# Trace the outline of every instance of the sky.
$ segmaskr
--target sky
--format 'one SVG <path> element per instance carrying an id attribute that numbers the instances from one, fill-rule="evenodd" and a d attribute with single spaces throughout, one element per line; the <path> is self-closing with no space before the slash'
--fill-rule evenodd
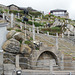
<path id="1" fill-rule="evenodd" d="M 14 4 L 20 7 L 32 7 L 32 8 L 37 10 L 40 11 L 44 11 L 45 13 L 49 13 L 50 10 L 59 9 L 63 9 L 68 11 L 69 13 L 69 17 L 70 19 L 74 19 L 75 21 L 75 0 L 0 0 L 0 4 L 6 5 L 7 6 L 11 4 Z"/>

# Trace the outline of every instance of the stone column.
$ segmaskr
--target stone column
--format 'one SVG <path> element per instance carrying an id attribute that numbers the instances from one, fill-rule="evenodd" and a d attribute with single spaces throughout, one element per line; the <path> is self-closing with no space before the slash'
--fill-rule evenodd
<path id="1" fill-rule="evenodd" d="M 37 34 L 39 34 L 39 30 L 37 26 Z"/>
<path id="2" fill-rule="evenodd" d="M 5 21 L 5 13 L 3 13 L 3 21 Z"/>
<path id="3" fill-rule="evenodd" d="M 13 26 L 13 13 L 11 13 L 11 29 Z"/>
<path id="4" fill-rule="evenodd" d="M 31 28 L 29 28 L 30 33 L 31 32 Z"/>
<path id="5" fill-rule="evenodd" d="M 75 27 L 74 29 L 74 38 L 75 36 Z"/>
<path id="6" fill-rule="evenodd" d="M 26 40 L 26 21 L 25 23 L 25 42 Z"/>
<path id="7" fill-rule="evenodd" d="M 39 16 L 38 17 L 39 19 Z"/>
<path id="8" fill-rule="evenodd" d="M 56 48 L 58 51 L 58 33 L 56 33 Z"/>
<path id="9" fill-rule="evenodd" d="M 0 75 L 2 75 L 3 71 L 3 50 L 0 50 Z"/>
<path id="10" fill-rule="evenodd" d="M 53 60 L 50 60 L 50 74 L 52 75 L 53 73 Z"/>
<path id="11" fill-rule="evenodd" d="M 20 27 L 22 31 L 22 23 L 20 21 Z"/>
<path id="12" fill-rule="evenodd" d="M 20 19 L 20 14 L 18 12 L 18 19 Z"/>
<path id="13" fill-rule="evenodd" d="M 15 63 L 16 67 L 17 70 L 20 69 L 19 64 L 19 55 L 16 55 L 16 65 Z"/>
<path id="14" fill-rule="evenodd" d="M 64 34 L 62 32 L 62 38 L 64 38 Z"/>
<path id="15" fill-rule="evenodd" d="M 64 70 L 64 54 L 62 54 L 60 62 L 60 69 L 63 70 Z"/>
<path id="16" fill-rule="evenodd" d="M 68 29 L 68 37 L 70 37 L 70 31 Z"/>
<path id="17" fill-rule="evenodd" d="M 49 36 L 49 32 L 47 32 L 48 37 Z"/>
<path id="18" fill-rule="evenodd" d="M 41 21 L 42 19 L 42 14 L 41 16 Z"/>
<path id="19" fill-rule="evenodd" d="M 3 50 L 0 50 L 0 65 L 3 65 Z"/>
<path id="20" fill-rule="evenodd" d="M 33 23 L 33 41 L 35 41 L 35 25 Z"/>

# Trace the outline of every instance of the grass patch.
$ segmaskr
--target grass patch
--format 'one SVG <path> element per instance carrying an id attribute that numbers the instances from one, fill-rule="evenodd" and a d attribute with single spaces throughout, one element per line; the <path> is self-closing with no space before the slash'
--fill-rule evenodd
<path id="1" fill-rule="evenodd" d="M 32 43 L 29 41 L 25 41 L 25 45 L 26 44 L 30 45 Z"/>
<path id="2" fill-rule="evenodd" d="M 36 27 L 43 26 L 43 24 L 36 22 L 34 22 L 34 23 Z M 33 25 L 33 22 L 31 21 L 26 22 L 31 25 Z"/>
<path id="3" fill-rule="evenodd" d="M 33 40 L 32 36 L 31 38 L 30 36 L 30 40 Z"/>
<path id="4" fill-rule="evenodd" d="M 9 31 L 13 30 L 13 28 L 7 28 L 8 32 Z"/>
<path id="5" fill-rule="evenodd" d="M 14 31 L 21 32 L 21 30 L 19 29 L 17 29 Z"/>
<path id="6" fill-rule="evenodd" d="M 22 20 L 17 18 L 16 17 L 16 21 L 21 22 L 22 22 Z"/>

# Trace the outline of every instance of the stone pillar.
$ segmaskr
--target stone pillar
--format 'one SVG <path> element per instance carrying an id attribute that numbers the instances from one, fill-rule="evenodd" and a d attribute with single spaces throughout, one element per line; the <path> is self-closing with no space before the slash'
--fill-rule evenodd
<path id="1" fill-rule="evenodd" d="M 42 19 L 42 14 L 41 16 L 41 21 Z"/>
<path id="2" fill-rule="evenodd" d="M 33 41 L 35 41 L 35 25 L 33 23 Z"/>
<path id="3" fill-rule="evenodd" d="M 20 19 L 20 14 L 18 12 L 18 19 Z"/>
<path id="4" fill-rule="evenodd" d="M 60 69 L 63 70 L 64 70 L 64 54 L 62 54 L 60 62 Z"/>
<path id="5" fill-rule="evenodd" d="M 5 21 L 5 13 L 3 13 L 3 21 Z"/>
<path id="6" fill-rule="evenodd" d="M 74 38 L 75 36 L 75 27 L 74 29 Z"/>
<path id="7" fill-rule="evenodd" d="M 20 27 L 22 31 L 22 23 L 20 21 Z"/>
<path id="8" fill-rule="evenodd" d="M 3 50 L 0 50 L 0 65 L 3 65 Z"/>
<path id="9" fill-rule="evenodd" d="M 30 33 L 31 32 L 31 28 L 29 28 Z"/>
<path id="10" fill-rule="evenodd" d="M 68 29 L 68 37 L 70 37 L 70 31 Z"/>
<path id="11" fill-rule="evenodd" d="M 38 17 L 39 19 L 39 16 Z"/>
<path id="12" fill-rule="evenodd" d="M 50 21 L 50 18 L 47 19 Z"/>
<path id="13" fill-rule="evenodd" d="M 49 32 L 47 32 L 48 37 L 49 36 Z"/>
<path id="14" fill-rule="evenodd" d="M 19 55 L 16 55 L 16 65 L 15 63 L 16 67 L 17 70 L 20 69 L 19 64 Z"/>
<path id="15" fill-rule="evenodd" d="M 50 60 L 50 74 L 53 75 L 53 60 Z"/>
<path id="16" fill-rule="evenodd" d="M 26 21 L 25 23 L 25 42 L 26 40 Z"/>
<path id="17" fill-rule="evenodd" d="M 13 13 L 11 13 L 11 29 L 13 26 Z"/>
<path id="18" fill-rule="evenodd" d="M 39 34 L 39 30 L 37 26 L 37 34 Z"/>
<path id="19" fill-rule="evenodd" d="M 62 32 L 62 38 L 64 38 L 64 34 Z"/>
<path id="20" fill-rule="evenodd" d="M 58 51 L 58 33 L 56 33 L 56 48 Z"/>
<path id="21" fill-rule="evenodd" d="M 3 73 L 3 50 L 0 50 L 0 75 L 4 74 Z"/>

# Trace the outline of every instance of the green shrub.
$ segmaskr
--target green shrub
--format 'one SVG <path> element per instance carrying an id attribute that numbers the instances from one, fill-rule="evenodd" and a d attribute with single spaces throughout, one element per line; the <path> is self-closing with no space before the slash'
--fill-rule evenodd
<path id="1" fill-rule="evenodd" d="M 36 11 L 29 11 L 29 15 L 30 14 L 36 17 L 39 15 L 39 16 L 43 13 Z"/>
<path id="2" fill-rule="evenodd" d="M 16 26 L 20 28 L 20 25 L 16 24 L 15 26 Z"/>
<path id="3" fill-rule="evenodd" d="M 9 31 L 13 30 L 13 28 L 7 28 L 8 32 Z"/>
<path id="4" fill-rule="evenodd" d="M 21 22 L 22 22 L 22 20 L 17 18 L 16 17 L 16 21 Z"/>
<path id="5" fill-rule="evenodd" d="M 34 23 L 36 27 L 43 26 L 41 23 L 34 22 Z M 31 25 L 33 24 L 32 21 L 28 21 L 27 23 Z"/>
<path id="6" fill-rule="evenodd" d="M 21 32 L 21 30 L 19 29 L 17 29 L 14 31 Z"/>
<path id="7" fill-rule="evenodd" d="M 21 43 L 19 44 L 22 44 L 22 40 L 18 41 Z"/>
<path id="8" fill-rule="evenodd" d="M 5 13 L 1 10 L 3 9 L 0 9 L 0 13 Z"/>
<path id="9" fill-rule="evenodd" d="M 32 43 L 29 41 L 25 41 L 25 45 L 26 44 L 30 45 Z"/>
<path id="10" fill-rule="evenodd" d="M 28 21 L 27 23 L 31 25 L 33 24 L 32 21 Z"/>
<path id="11" fill-rule="evenodd" d="M 32 36 L 31 38 L 30 36 L 30 40 L 33 40 Z"/>
<path id="12" fill-rule="evenodd" d="M 41 30 L 45 33 L 49 32 L 51 36 L 52 35 L 55 35 L 55 33 L 61 33 L 62 31 L 61 27 L 54 27 L 50 28 L 44 28 Z"/>
<path id="13" fill-rule="evenodd" d="M 11 13 L 16 14 L 20 12 L 15 10 L 14 10 L 10 10 L 9 13 Z"/>

